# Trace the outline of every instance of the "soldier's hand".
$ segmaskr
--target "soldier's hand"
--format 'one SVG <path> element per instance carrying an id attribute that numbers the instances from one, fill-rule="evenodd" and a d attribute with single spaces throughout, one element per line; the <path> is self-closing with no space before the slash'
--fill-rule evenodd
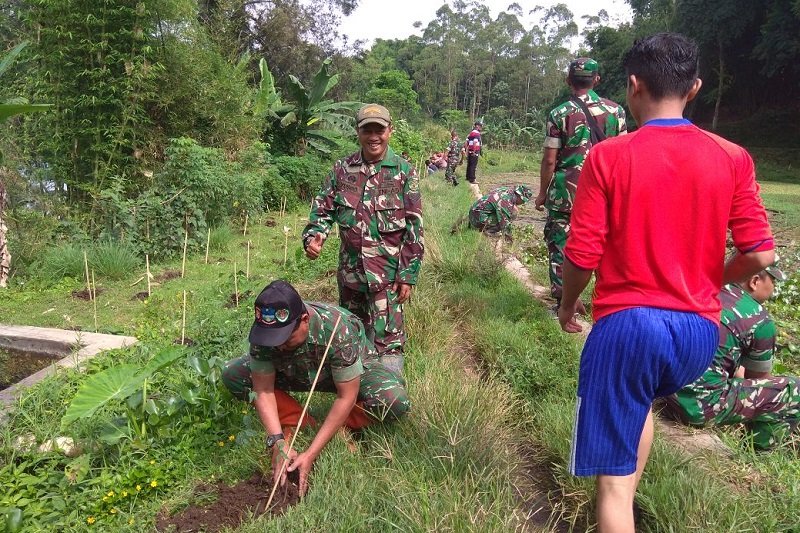
<path id="1" fill-rule="evenodd" d="M 293 458 L 288 469 L 289 473 L 299 469 L 299 495 L 304 496 L 308 487 L 308 475 L 311 471 L 316 458 L 308 452 L 303 452 Z"/>
<path id="2" fill-rule="evenodd" d="M 281 486 L 285 485 L 287 476 L 287 469 L 282 468 L 285 462 L 290 463 L 298 454 L 296 450 L 291 450 L 287 452 L 289 445 L 288 441 L 282 440 L 275 443 L 273 447 L 272 467 L 273 469 L 273 483 L 280 483 Z M 283 471 L 281 476 L 282 469 Z"/>
<path id="3" fill-rule="evenodd" d="M 412 285 L 400 282 L 395 282 L 392 287 L 392 289 L 397 295 L 397 303 L 402 304 L 409 300 L 413 287 Z"/>
<path id="4" fill-rule="evenodd" d="M 544 209 L 544 204 L 546 200 L 546 194 L 544 193 L 539 193 L 536 198 L 534 203 L 536 210 L 541 211 L 545 210 Z"/>
<path id="5" fill-rule="evenodd" d="M 324 239 L 322 233 L 316 233 L 313 237 L 309 242 L 306 248 L 305 252 L 307 257 L 313 260 L 317 259 L 321 252 L 324 243 Z"/>

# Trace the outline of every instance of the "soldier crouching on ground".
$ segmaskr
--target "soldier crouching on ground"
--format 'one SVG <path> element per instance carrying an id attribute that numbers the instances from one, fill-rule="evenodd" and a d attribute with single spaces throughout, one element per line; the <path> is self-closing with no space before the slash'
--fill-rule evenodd
<path id="1" fill-rule="evenodd" d="M 291 284 L 277 279 L 262 290 L 255 302 L 255 321 L 249 334 L 250 348 L 249 355 L 229 361 L 223 371 L 223 381 L 234 396 L 243 401 L 252 401 L 267 434 L 267 447 L 273 450 L 272 466 L 276 482 L 285 483 L 285 477 L 278 479 L 284 460 L 289 460 L 288 472 L 299 470 L 299 490 L 303 495 L 307 488 L 307 478 L 317 457 L 338 430 L 344 426 L 356 430 L 376 422 L 397 420 L 409 411 L 410 405 L 402 376 L 379 363 L 373 344 L 365 337 L 363 324 L 355 315 L 337 306 L 316 302 L 304 302 Z M 298 424 L 302 408 L 286 391 L 309 391 L 329 341 L 330 349 L 321 370 L 315 391 L 337 393 L 333 405 L 307 450 L 299 453 L 293 449 L 287 456 L 290 433 Z M 302 424 L 316 427 L 316 420 L 307 415 Z M 334 332 L 334 327 L 339 316 L 340 321 Z"/>
<path id="2" fill-rule="evenodd" d="M 392 131 L 391 117 L 386 107 L 369 103 L 359 110 L 356 121 L 360 151 L 336 162 L 313 202 L 308 224 L 302 235 L 306 255 L 313 260 L 317 258 L 334 223 L 339 224 L 341 240 L 337 278 L 340 305 L 363 319 L 368 339 L 373 342 L 381 360 L 386 366 L 402 374 L 405 336 L 402 304 L 408 301 L 419 272 L 424 251 L 421 196 L 418 177 L 412 166 L 388 146 Z"/>
<path id="3" fill-rule="evenodd" d="M 746 282 L 725 285 L 719 296 L 723 307 L 720 325 L 720 342 L 711 365 L 702 376 L 667 399 L 668 412 L 685 423 L 696 426 L 710 426 L 743 423 L 753 432 L 753 444 L 756 449 L 767 449 L 778 444 L 798 428 L 800 420 L 800 377 L 771 376 L 776 336 L 776 326 L 763 304 L 773 293 L 775 280 L 785 281 L 786 275 L 774 265 L 751 277 Z"/>
<path id="4" fill-rule="evenodd" d="M 512 222 L 518 215 L 518 206 L 528 202 L 534 193 L 531 188 L 525 185 L 516 186 L 504 186 L 498 187 L 474 202 L 469 211 L 469 225 L 473 228 L 491 235 L 501 234 L 507 239 L 511 239 Z"/>

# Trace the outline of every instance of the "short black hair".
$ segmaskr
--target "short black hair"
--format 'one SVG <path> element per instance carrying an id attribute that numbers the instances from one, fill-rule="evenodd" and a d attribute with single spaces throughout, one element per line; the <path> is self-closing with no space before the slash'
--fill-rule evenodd
<path id="1" fill-rule="evenodd" d="M 659 33 L 635 41 L 632 47 L 623 57 L 623 65 L 628 76 L 633 75 L 644 82 L 650 94 L 657 100 L 670 96 L 684 97 L 689 93 L 698 75 L 699 63 L 697 42 L 677 33 Z"/>
<path id="2" fill-rule="evenodd" d="M 575 76 L 571 75 L 568 76 L 569 82 L 572 87 L 576 89 L 591 89 L 594 85 L 596 77 L 594 76 L 589 77 L 585 76 Z"/>

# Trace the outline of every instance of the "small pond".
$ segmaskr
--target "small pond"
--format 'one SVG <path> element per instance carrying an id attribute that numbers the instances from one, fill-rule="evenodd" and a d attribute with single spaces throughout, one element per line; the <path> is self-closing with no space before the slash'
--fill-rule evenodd
<path id="1" fill-rule="evenodd" d="M 13 384 L 57 361 L 62 356 L 58 356 L 51 354 L 17 350 L 0 347 L 0 390 L 4 390 Z"/>

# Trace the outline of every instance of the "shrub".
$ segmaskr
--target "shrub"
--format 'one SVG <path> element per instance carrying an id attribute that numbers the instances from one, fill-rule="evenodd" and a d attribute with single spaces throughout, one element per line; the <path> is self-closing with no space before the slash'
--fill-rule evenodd
<path id="1" fill-rule="evenodd" d="M 282 156 L 275 159 L 274 163 L 280 174 L 287 182 L 298 198 L 304 201 L 310 200 L 312 195 L 316 194 L 317 190 L 327 174 L 331 169 L 331 167 L 315 156 L 307 155 L 303 157 Z"/>
<path id="2" fill-rule="evenodd" d="M 125 278 L 140 267 L 141 261 L 134 247 L 129 243 L 121 241 L 113 241 L 109 240 L 94 245 L 91 251 L 89 259 L 90 266 L 98 276 L 108 279 L 116 280 Z"/>
<path id="3" fill-rule="evenodd" d="M 287 180 L 281 175 L 279 169 L 275 166 L 271 166 L 265 171 L 263 179 L 262 197 L 266 208 L 274 211 L 278 210 L 285 199 L 289 207 L 294 207 L 299 203 L 299 199 Z"/>
<path id="4" fill-rule="evenodd" d="M 82 278 L 85 272 L 84 265 L 84 248 L 72 243 L 67 243 L 46 249 L 40 259 L 34 262 L 31 268 L 31 273 L 35 276 L 41 279 L 52 280 L 59 280 L 66 277 L 71 278 Z"/>
<path id="5" fill-rule="evenodd" d="M 228 224 L 225 224 L 218 226 L 211 229 L 209 240 L 209 250 L 216 252 L 223 252 L 229 249 L 230 244 L 234 238 L 234 232 Z"/>

